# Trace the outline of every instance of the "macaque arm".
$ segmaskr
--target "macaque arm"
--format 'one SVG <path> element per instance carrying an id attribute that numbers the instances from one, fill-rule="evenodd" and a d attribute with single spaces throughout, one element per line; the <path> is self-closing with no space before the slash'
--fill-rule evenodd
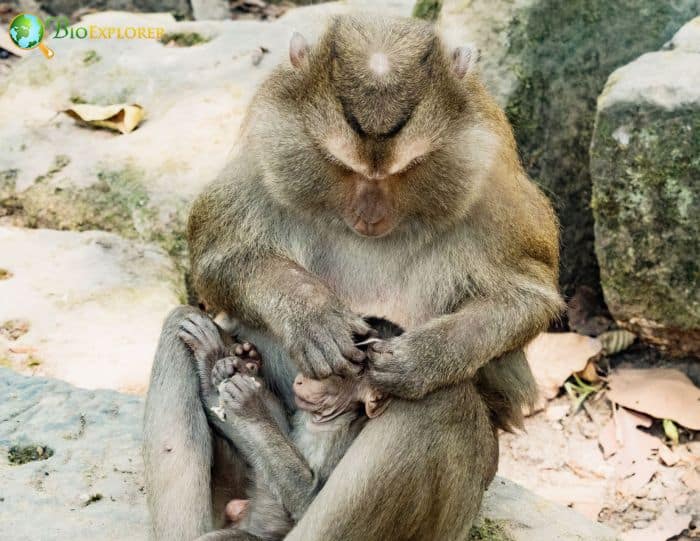
<path id="1" fill-rule="evenodd" d="M 353 375 L 360 370 L 359 362 L 364 359 L 364 353 L 354 346 L 353 335 L 364 335 L 370 329 L 360 316 L 351 312 L 323 282 L 284 254 L 277 234 L 264 225 L 264 212 L 280 212 L 263 207 L 264 196 L 257 194 L 261 199 L 255 212 L 240 202 L 256 194 L 228 194 L 226 184 L 214 183 L 196 202 L 190 216 L 188 231 L 193 277 L 197 291 L 213 309 L 228 311 L 252 326 L 264 329 L 280 339 L 301 371 L 310 377 L 323 378 L 332 374 Z"/>
<path id="2" fill-rule="evenodd" d="M 417 399 L 438 388 L 474 377 L 478 369 L 491 360 L 524 345 L 541 331 L 561 312 L 562 301 L 553 283 L 522 274 L 511 277 L 509 286 L 503 287 L 503 293 L 473 298 L 463 303 L 460 309 L 453 313 L 439 317 L 406 333 L 387 346 L 390 351 L 371 355 L 369 380 L 381 390 L 400 398 Z"/>

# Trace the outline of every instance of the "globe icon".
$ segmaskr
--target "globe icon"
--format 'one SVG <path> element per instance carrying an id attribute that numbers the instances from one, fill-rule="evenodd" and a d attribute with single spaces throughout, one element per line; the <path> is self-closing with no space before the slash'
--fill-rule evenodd
<path id="1" fill-rule="evenodd" d="M 42 44 L 45 30 L 43 22 L 35 15 L 23 13 L 15 17 L 11 22 L 9 28 L 9 33 L 12 40 L 19 48 L 27 50 L 39 47 L 47 58 L 53 57 L 53 51 Z"/>

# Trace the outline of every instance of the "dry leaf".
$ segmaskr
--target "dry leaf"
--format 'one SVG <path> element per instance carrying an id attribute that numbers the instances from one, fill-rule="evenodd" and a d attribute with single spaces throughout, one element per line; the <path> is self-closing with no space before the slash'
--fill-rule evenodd
<path id="1" fill-rule="evenodd" d="M 691 490 L 696 491 L 700 491 L 700 472 L 696 469 L 690 469 L 680 478 Z"/>
<path id="2" fill-rule="evenodd" d="M 9 347 L 9 351 L 16 354 L 30 354 L 35 353 L 38 351 L 36 347 L 24 345 L 13 345 Z"/>
<path id="3" fill-rule="evenodd" d="M 607 395 L 610 400 L 625 407 L 648 414 L 658 419 L 670 419 L 685 427 L 695 430 L 700 430 L 700 388 L 696 387 L 688 377 L 680 371 L 673 369 L 656 368 L 658 369 L 623 369 L 613 372 L 608 378 L 609 390 Z"/>
<path id="4" fill-rule="evenodd" d="M 618 460 L 617 471 L 623 478 L 637 473 L 636 465 L 645 461 L 651 456 L 653 451 L 658 450 L 663 443 L 657 438 L 636 428 L 640 426 L 648 428 L 652 423 L 652 418 L 621 408 L 615 412 L 614 418 L 616 429 L 616 437 L 620 447 L 618 454 Z"/>
<path id="5" fill-rule="evenodd" d="M 558 421 L 562 419 L 567 415 L 571 408 L 569 404 L 559 404 L 550 406 L 546 409 L 545 414 L 546 418 L 551 421 Z"/>
<path id="6" fill-rule="evenodd" d="M 90 126 L 106 128 L 120 132 L 124 134 L 131 132 L 141 123 L 145 115 L 144 109 L 140 105 L 134 104 L 121 104 L 102 106 L 87 104 L 79 104 L 63 111 L 70 116 Z"/>
<path id="7" fill-rule="evenodd" d="M 667 446 L 663 445 L 659 448 L 659 457 L 665 465 L 670 467 L 674 465 L 680 461 L 680 456 Z"/>
<path id="8" fill-rule="evenodd" d="M 658 461 L 647 459 L 638 461 L 631 465 L 628 471 L 631 474 L 617 483 L 617 491 L 624 496 L 637 496 L 642 488 L 650 481 L 659 468 Z"/>
<path id="9" fill-rule="evenodd" d="M 597 339 L 573 333 L 542 333 L 526 346 L 525 353 L 538 385 L 545 398 L 554 398 L 558 393 L 562 385 L 570 375 L 584 369 L 589 359 L 601 352 L 602 346 Z"/>
<path id="10" fill-rule="evenodd" d="M 589 359 L 584 369 L 576 374 L 583 380 L 592 383 L 598 383 L 601 379 L 597 372 L 597 363 L 595 359 Z"/>
<path id="11" fill-rule="evenodd" d="M 677 515 L 673 509 L 667 509 L 662 515 L 655 520 L 647 528 L 630 530 L 621 534 L 623 541 L 666 541 L 671 538 L 680 534 L 688 527 L 692 518 L 692 515 Z"/>
<path id="12" fill-rule="evenodd" d="M 573 503 L 571 507 L 576 511 L 592 521 L 597 521 L 599 515 L 605 504 L 602 499 L 598 501 L 582 502 L 577 502 Z"/>

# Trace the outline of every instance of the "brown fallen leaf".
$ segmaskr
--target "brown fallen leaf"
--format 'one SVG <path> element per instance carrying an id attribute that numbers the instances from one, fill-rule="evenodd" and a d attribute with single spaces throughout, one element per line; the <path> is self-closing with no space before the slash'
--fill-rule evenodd
<path id="1" fill-rule="evenodd" d="M 623 541 L 666 541 L 671 538 L 680 534 L 688 527 L 692 518 L 690 514 L 684 515 L 677 515 L 673 509 L 666 509 L 661 516 L 649 524 L 647 528 L 630 530 L 621 534 Z"/>
<path id="2" fill-rule="evenodd" d="M 598 375 L 597 368 L 597 364 L 596 359 L 589 359 L 586 364 L 585 368 L 576 374 L 583 380 L 591 383 L 595 383 L 599 382 L 602 378 Z"/>
<path id="3" fill-rule="evenodd" d="M 559 390 L 568 377 L 584 369 L 588 360 L 600 353 L 602 346 L 597 339 L 573 333 L 542 333 L 526 346 L 525 353 L 538 385 L 545 398 L 553 398 L 558 394 Z"/>
<path id="4" fill-rule="evenodd" d="M 30 354 L 35 353 L 38 351 L 36 347 L 23 345 L 14 345 L 9 347 L 9 351 L 16 354 Z"/>
<path id="5" fill-rule="evenodd" d="M 681 457 L 671 449 L 665 445 L 661 445 L 659 449 L 659 457 L 663 464 L 670 467 L 678 463 Z"/>
<path id="6" fill-rule="evenodd" d="M 651 426 L 653 420 L 647 416 L 621 408 L 614 413 L 614 420 L 616 428 L 616 437 L 621 449 L 617 453 L 618 463 L 616 469 L 621 478 L 640 473 L 635 466 L 647 460 L 662 444 L 661 440 L 638 429 L 638 426 L 647 428 Z"/>
<path id="7" fill-rule="evenodd" d="M 75 119 L 89 126 L 105 128 L 121 132 L 123 135 L 132 131 L 141 123 L 145 115 L 144 108 L 137 104 L 119 104 L 103 106 L 88 104 L 77 104 L 63 111 L 63 112 Z"/>
<path id="8" fill-rule="evenodd" d="M 611 401 L 627 408 L 647 414 L 659 419 L 670 419 L 685 427 L 695 430 L 700 430 L 700 391 L 685 374 L 676 369 L 656 368 L 654 369 L 621 369 L 611 373 L 608 377 L 609 390 L 607 396 Z"/>
<path id="9" fill-rule="evenodd" d="M 681 478 L 681 479 L 691 490 L 696 491 L 700 491 L 700 472 L 694 468 L 687 471 Z"/>
<path id="10" fill-rule="evenodd" d="M 616 488 L 618 493 L 625 497 L 634 496 L 638 496 L 641 489 L 649 482 L 659 469 L 659 463 L 655 460 L 646 459 L 633 463 L 626 473 L 632 473 L 623 479 L 618 480 Z"/>

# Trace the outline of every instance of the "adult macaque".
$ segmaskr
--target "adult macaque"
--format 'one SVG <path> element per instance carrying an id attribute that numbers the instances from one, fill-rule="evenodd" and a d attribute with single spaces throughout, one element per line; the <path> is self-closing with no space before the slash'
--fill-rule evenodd
<path id="1" fill-rule="evenodd" d="M 356 374 L 366 362 L 365 376 L 373 388 L 393 397 L 385 412 L 365 425 L 286 540 L 315 541 L 465 539 L 497 464 L 496 428 L 519 424 L 522 407 L 536 392 L 521 349 L 562 309 L 557 289 L 558 232 L 551 206 L 522 171 L 509 124 L 471 69 L 477 55 L 467 47 L 448 51 L 431 25 L 417 20 L 338 17 L 313 47 L 296 34 L 290 45 L 290 64 L 278 68 L 262 85 L 250 105 L 235 158 L 195 202 L 188 222 L 193 281 L 207 305 L 237 318 L 241 338 L 255 343 L 266 361 L 265 381 L 291 411 L 294 407 L 292 385 L 298 370 L 313 378 Z M 211 429 L 198 397 L 198 379 L 191 352 L 176 335 L 190 308 L 179 308 L 167 319 L 156 356 L 145 416 L 145 453 L 148 495 L 156 536 L 163 540 L 192 539 L 219 526 L 227 501 L 245 497 L 246 466 L 236 450 Z M 406 328 L 402 336 L 376 344 L 366 354 L 353 345 L 353 336 L 368 330 L 359 314 L 377 314 Z"/>
<path id="2" fill-rule="evenodd" d="M 252 471 L 249 475 L 252 482 L 245 500 L 233 500 L 227 504 L 228 519 L 235 519 L 232 526 L 206 535 L 203 539 L 234 540 L 244 536 L 271 541 L 283 539 L 301 516 L 367 420 L 381 414 L 388 400 L 370 388 L 364 378 L 343 378 L 334 375 L 322 380 L 312 380 L 300 374 L 294 380 L 295 399 L 299 408 L 289 422 L 279 401 L 259 379 L 261 360 L 257 350 L 249 343 L 235 344 L 229 348 L 230 355 L 220 358 L 227 348 L 221 333 L 212 320 L 204 314 L 194 313 L 183 320 L 178 334 L 193 352 L 200 379 L 200 392 L 207 412 L 215 412 L 210 421 L 217 431 L 238 448 Z M 379 334 L 383 339 L 400 333 L 392 329 L 389 334 Z"/>

